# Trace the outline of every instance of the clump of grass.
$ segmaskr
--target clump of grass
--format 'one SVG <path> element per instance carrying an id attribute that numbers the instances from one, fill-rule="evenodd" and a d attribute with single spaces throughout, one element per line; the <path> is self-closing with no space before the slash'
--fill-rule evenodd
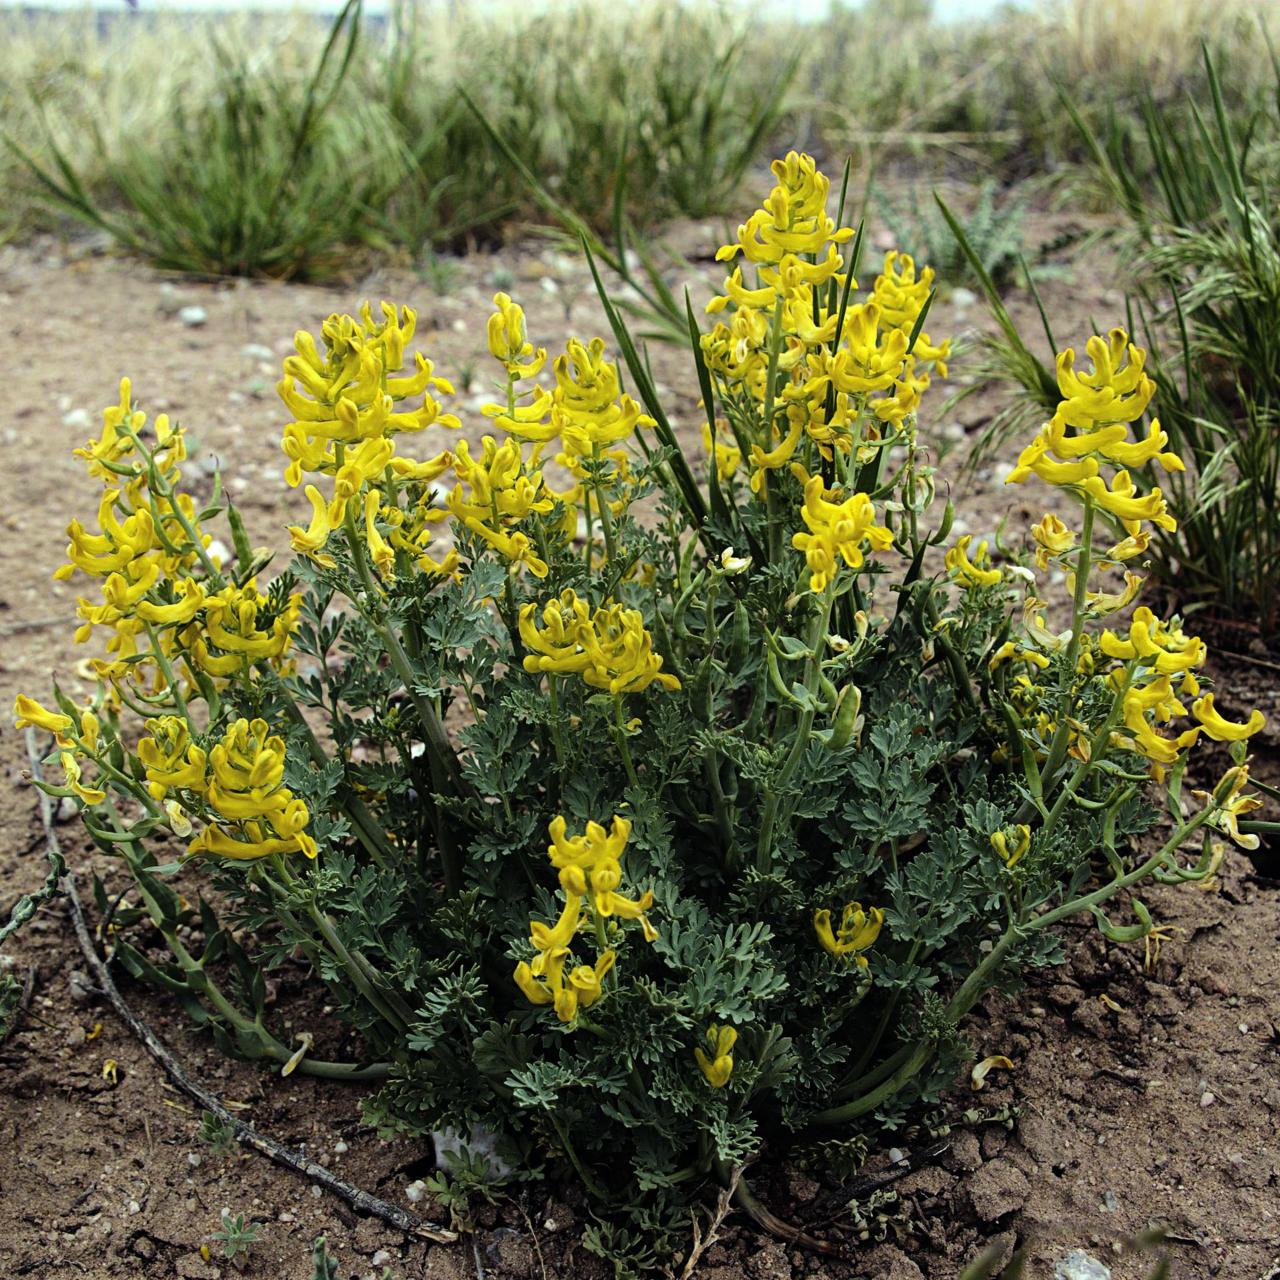
<path id="1" fill-rule="evenodd" d="M 185 90 L 175 85 L 168 103 L 170 126 L 158 140 L 134 132 L 123 143 L 117 156 L 101 153 L 104 194 L 94 193 L 67 152 L 49 135 L 50 164 L 11 141 L 48 194 L 62 209 L 164 267 L 204 274 L 302 276 L 323 270 L 336 250 L 361 237 L 368 207 L 384 199 L 404 171 L 405 161 L 391 142 L 381 110 L 346 94 L 337 106 L 358 44 L 360 0 L 347 0 L 309 74 L 299 76 L 215 38 L 213 48 L 214 72 L 207 96 L 189 104 Z"/>

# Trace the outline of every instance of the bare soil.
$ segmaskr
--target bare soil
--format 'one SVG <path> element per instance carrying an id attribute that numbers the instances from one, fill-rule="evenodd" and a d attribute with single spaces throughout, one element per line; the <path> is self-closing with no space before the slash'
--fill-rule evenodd
<path id="1" fill-rule="evenodd" d="M 862 1195 L 863 1231 L 831 1171 L 762 1166 L 752 1175 L 756 1193 L 779 1215 L 841 1244 L 841 1259 L 821 1258 L 763 1236 L 735 1214 L 697 1270 L 706 1280 L 953 1276 L 987 1246 L 1029 1249 L 1028 1277 L 1051 1277 L 1055 1259 L 1084 1248 L 1124 1280 L 1149 1275 L 1155 1256 L 1120 1251 L 1121 1242 L 1155 1224 L 1166 1227 L 1173 1276 L 1258 1280 L 1280 1274 L 1280 968 L 1280 869 L 1265 848 L 1252 861 L 1234 852 L 1210 889 L 1156 890 L 1144 898 L 1174 935 L 1149 966 L 1141 947 L 1109 945 L 1083 925 L 1068 931 L 1068 966 L 1033 978 L 1017 999 L 990 998 L 966 1025 L 979 1054 L 1008 1054 L 1016 1070 L 993 1073 L 981 1095 L 962 1087 L 937 1124 L 899 1136 L 911 1171 L 880 1152 L 859 1177 L 887 1176 L 874 1206 Z M 482 434 L 478 403 L 487 397 L 483 322 L 496 287 L 520 297 L 540 342 L 605 331 L 583 264 L 534 240 L 418 272 L 391 268 L 335 285 L 194 284 L 82 247 L 51 243 L 0 249 L 0 325 L 7 351 L 0 433 L 7 464 L 0 477 L 0 709 L 20 691 L 43 697 L 55 672 L 75 697 L 90 691 L 72 672 L 84 653 L 72 643 L 75 585 L 52 582 L 70 516 L 91 514 L 97 489 L 70 451 L 95 432 L 124 372 L 146 408 L 178 415 L 193 436 L 189 476 L 216 454 L 255 543 L 281 545 L 280 527 L 307 514 L 283 481 L 275 381 L 294 332 L 369 298 L 392 297 L 420 308 L 422 347 L 459 386 L 458 405 L 472 439 Z M 50 904 L 7 949 L 20 972 L 35 968 L 35 997 L 16 1034 L 0 1048 L 0 1278 L 233 1276 L 217 1247 L 201 1257 L 224 1207 L 260 1224 L 243 1276 L 307 1280 L 311 1239 L 325 1233 L 346 1277 L 454 1278 L 609 1277 L 613 1269 L 581 1248 L 579 1216 L 553 1187 L 481 1209 L 458 1246 L 426 1245 L 366 1219 L 253 1154 L 214 1155 L 197 1137 L 199 1118 L 90 988 L 62 904 Z M 125 993 L 189 1067 L 265 1132 L 307 1151 L 362 1187 L 406 1206 L 405 1187 L 434 1166 L 430 1144 L 379 1140 L 360 1124 L 358 1088 L 320 1084 L 222 1058 L 163 995 L 121 980 Z M 21 738 L 0 715 L 0 909 L 44 879 L 43 838 Z M 1119 295 L 1091 282 L 1109 275 L 1070 261 L 1041 287 L 1058 332 L 1076 338 L 1121 319 Z M 1016 530 L 1046 495 L 1002 490 L 991 467 L 955 494 L 964 529 L 989 535 L 1006 515 Z M 1222 673 L 1240 705 L 1260 705 L 1271 722 L 1258 747 L 1264 777 L 1276 779 L 1280 694 L 1274 670 L 1251 663 Z M 683 430 L 698 436 L 693 372 L 677 353 L 656 347 L 653 357 Z M 994 406 L 976 397 L 947 418 L 934 391 L 935 444 L 963 454 Z M 936 337 L 986 323 L 980 306 L 941 298 L 928 326 Z M 112 871 L 68 823 L 59 832 L 80 878 Z M 276 1007 L 310 1018 L 300 973 L 282 975 Z M 684 228 L 679 243 L 716 244 L 714 228 Z M 177 312 L 193 304 L 208 312 L 202 327 L 184 326 Z M 1035 322 L 1028 298 L 1016 295 L 1014 314 Z M 1042 219 L 1046 239 L 1064 220 Z"/>

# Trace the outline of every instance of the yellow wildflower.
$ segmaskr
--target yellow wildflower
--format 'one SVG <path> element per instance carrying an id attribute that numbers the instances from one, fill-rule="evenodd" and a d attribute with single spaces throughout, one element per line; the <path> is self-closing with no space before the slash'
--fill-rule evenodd
<path id="1" fill-rule="evenodd" d="M 547 850 L 553 866 L 560 871 L 562 884 L 568 894 L 570 884 L 577 885 L 579 876 L 584 887 L 580 892 L 590 894 L 596 911 L 603 917 L 616 916 L 623 919 L 641 919 L 652 907 L 654 899 L 651 891 L 647 891 L 638 899 L 628 898 L 618 892 L 622 877 L 621 858 L 631 832 L 631 822 L 615 814 L 608 832 L 598 823 L 588 822 L 583 835 L 568 837 L 566 820 L 558 815 L 550 824 L 551 844 Z"/>
<path id="2" fill-rule="evenodd" d="M 1046 513 L 1038 523 L 1033 526 L 1031 532 L 1037 548 L 1035 554 L 1034 561 L 1037 568 L 1042 571 L 1047 569 L 1050 558 L 1059 557 L 1071 550 L 1075 545 L 1075 534 L 1062 520 L 1052 513 Z"/>
<path id="3" fill-rule="evenodd" d="M 535 349 L 527 337 L 524 311 L 505 293 L 499 292 L 494 297 L 495 312 L 490 316 L 487 325 L 487 340 L 490 353 L 505 365 L 509 379 L 516 381 L 536 376 L 545 364 L 547 353 L 544 348 Z"/>
<path id="4" fill-rule="evenodd" d="M 837 557 L 855 571 L 864 564 L 863 545 L 880 552 L 893 545 L 892 531 L 874 524 L 875 514 L 870 497 L 864 493 L 855 493 L 844 499 L 839 499 L 839 491 L 827 490 L 820 474 L 806 478 L 801 516 L 809 531 L 793 534 L 792 546 L 804 553 L 810 574 L 810 589 L 817 594 L 823 592 L 838 570 Z"/>
<path id="5" fill-rule="evenodd" d="M 522 665 L 529 673 L 580 674 L 587 684 L 617 694 L 642 692 L 655 682 L 669 691 L 681 687 L 678 678 L 662 671 L 663 657 L 652 653 L 652 640 L 639 611 L 611 602 L 593 611 L 569 589 L 542 607 L 542 628 L 536 624 L 537 605 L 529 603 L 519 611 L 519 633 L 529 652 Z"/>
<path id="6" fill-rule="evenodd" d="M 813 920 L 815 932 L 822 947 L 830 954 L 838 958 L 851 958 L 859 968 L 866 968 L 869 962 L 863 953 L 875 943 L 883 926 L 885 912 L 879 908 L 863 909 L 861 903 L 853 902 L 844 907 L 839 928 L 833 931 L 830 911 L 826 909 L 815 910 Z"/>
<path id="7" fill-rule="evenodd" d="M 313 859 L 317 853 L 316 841 L 304 831 L 311 819 L 306 803 L 283 785 L 285 746 L 282 738 L 271 734 L 266 721 L 241 719 L 234 722 L 208 755 L 208 772 L 203 794 L 219 823 L 207 827 L 187 846 L 190 856 L 204 852 L 237 860 L 251 860 L 277 853 L 300 852 Z"/>
<path id="8" fill-rule="evenodd" d="M 1099 646 L 1108 657 L 1127 661 L 1136 660 L 1162 674 L 1184 672 L 1203 665 L 1207 657 L 1207 648 L 1199 638 L 1186 635 L 1176 620 L 1166 624 L 1157 619 L 1147 606 L 1139 606 L 1133 613 L 1127 639 L 1123 639 L 1111 630 L 1104 630 L 1099 639 Z"/>
<path id="9" fill-rule="evenodd" d="M 1229 722 L 1218 713 L 1213 704 L 1214 694 L 1206 693 L 1192 704 L 1192 714 L 1202 725 L 1206 734 L 1215 741 L 1242 741 L 1258 733 L 1265 725 L 1265 717 L 1259 709 L 1252 711 L 1246 723 Z"/>
<path id="10" fill-rule="evenodd" d="M 74 721 L 70 716 L 57 712 L 51 712 L 35 700 L 23 694 L 18 694 L 14 704 L 15 728 L 22 729 L 30 726 L 53 734 L 60 743 L 69 743 L 67 735 L 74 725 Z"/>
<path id="11" fill-rule="evenodd" d="M 707 1081 L 714 1088 L 723 1088 L 728 1082 L 732 1074 L 734 1063 L 732 1052 L 737 1040 L 737 1031 L 730 1027 L 711 1024 L 705 1034 L 706 1050 L 695 1046 L 694 1053 L 695 1060 Z"/>
<path id="12" fill-rule="evenodd" d="M 968 554 L 968 548 L 972 540 L 972 535 L 962 535 L 944 557 L 945 566 L 965 590 L 969 590 L 998 585 L 1002 578 L 1000 570 L 990 567 L 988 543 L 985 539 L 979 542 L 971 559 Z"/>
<path id="13" fill-rule="evenodd" d="M 1244 764 L 1228 769 L 1213 793 L 1196 790 L 1192 794 L 1204 804 L 1216 804 L 1218 811 L 1211 820 L 1211 825 L 1227 834 L 1238 846 L 1252 850 L 1258 849 L 1260 842 L 1258 835 L 1240 832 L 1238 825 L 1240 817 L 1263 807 L 1263 802 L 1255 795 L 1243 795 L 1244 790 L 1249 781 L 1248 765 Z"/>
<path id="14" fill-rule="evenodd" d="M 1005 830 L 998 830 L 990 834 L 990 842 L 993 849 L 1000 857 L 1010 871 L 1028 851 L 1031 841 L 1031 828 L 1025 824 L 1016 824 L 1013 829 L 1015 839 L 1011 841 Z"/>

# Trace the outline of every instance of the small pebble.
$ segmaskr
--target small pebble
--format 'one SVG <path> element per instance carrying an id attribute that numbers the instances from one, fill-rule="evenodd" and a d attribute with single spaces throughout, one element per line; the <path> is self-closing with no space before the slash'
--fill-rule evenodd
<path id="1" fill-rule="evenodd" d="M 253 360 L 274 361 L 275 354 L 270 347 L 256 343 L 248 343 L 242 348 L 241 354 L 244 358 Z"/>
<path id="2" fill-rule="evenodd" d="M 405 1195 L 411 1202 L 416 1203 L 420 1202 L 424 1197 L 426 1190 L 425 1182 L 422 1180 L 417 1180 L 405 1187 Z"/>
<path id="3" fill-rule="evenodd" d="M 183 325 L 189 327 L 199 327 L 205 324 L 208 318 L 206 309 L 197 305 L 183 306 L 178 313 L 178 318 Z"/>
<path id="4" fill-rule="evenodd" d="M 65 413 L 62 419 L 63 426 L 78 430 L 84 430 L 89 428 L 92 420 L 88 411 L 82 408 L 78 408 Z"/>
<path id="5" fill-rule="evenodd" d="M 889 1150 L 888 1155 L 891 1164 L 895 1164 L 902 1163 L 906 1158 L 905 1154 L 901 1149 L 894 1147 Z"/>
<path id="6" fill-rule="evenodd" d="M 200 1166 L 201 1162 L 201 1157 L 199 1153 L 195 1152 L 188 1153 L 187 1160 L 189 1165 L 194 1168 Z"/>
<path id="7" fill-rule="evenodd" d="M 318 1185 L 313 1184 L 310 1189 L 312 1197 L 318 1199 L 323 1195 L 322 1188 Z"/>
<path id="8" fill-rule="evenodd" d="M 1109 1190 L 1104 1193 L 1102 1207 L 1107 1212 L 1113 1213 L 1117 1211 L 1119 1207 L 1119 1202 L 1114 1192 Z"/>
<path id="9" fill-rule="evenodd" d="M 957 309 L 963 309 L 971 307 L 978 301 L 977 295 L 972 291 L 963 287 L 958 287 L 951 292 L 949 300 Z"/>
<path id="10" fill-rule="evenodd" d="M 127 1209 L 129 1214 L 134 1215 L 138 1214 L 141 1210 L 140 1203 L 136 1200 L 131 1200 L 128 1202 Z"/>
<path id="11" fill-rule="evenodd" d="M 1201 1108 L 1206 1108 L 1215 1104 L 1217 1100 L 1213 1092 L 1207 1090 L 1201 1094 L 1200 1101 Z"/>
<path id="12" fill-rule="evenodd" d="M 390 1252 L 384 1249 L 380 1249 L 371 1257 L 371 1264 L 375 1267 L 385 1267 L 391 1264 L 392 1258 Z"/>
<path id="13" fill-rule="evenodd" d="M 340 1140 L 334 1144 L 334 1152 L 338 1154 L 345 1154 L 349 1149 L 349 1145 L 344 1141 Z"/>

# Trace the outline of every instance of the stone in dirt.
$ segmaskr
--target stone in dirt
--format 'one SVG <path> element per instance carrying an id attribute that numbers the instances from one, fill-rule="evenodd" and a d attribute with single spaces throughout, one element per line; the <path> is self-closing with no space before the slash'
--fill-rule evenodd
<path id="1" fill-rule="evenodd" d="M 1111 1270 L 1083 1250 L 1073 1250 L 1057 1261 L 1054 1268 L 1054 1280 L 1110 1280 Z"/>
<path id="2" fill-rule="evenodd" d="M 221 1274 L 220 1270 L 200 1257 L 199 1253 L 195 1252 L 181 1256 L 176 1262 L 176 1274 L 183 1280 L 220 1280 Z"/>

